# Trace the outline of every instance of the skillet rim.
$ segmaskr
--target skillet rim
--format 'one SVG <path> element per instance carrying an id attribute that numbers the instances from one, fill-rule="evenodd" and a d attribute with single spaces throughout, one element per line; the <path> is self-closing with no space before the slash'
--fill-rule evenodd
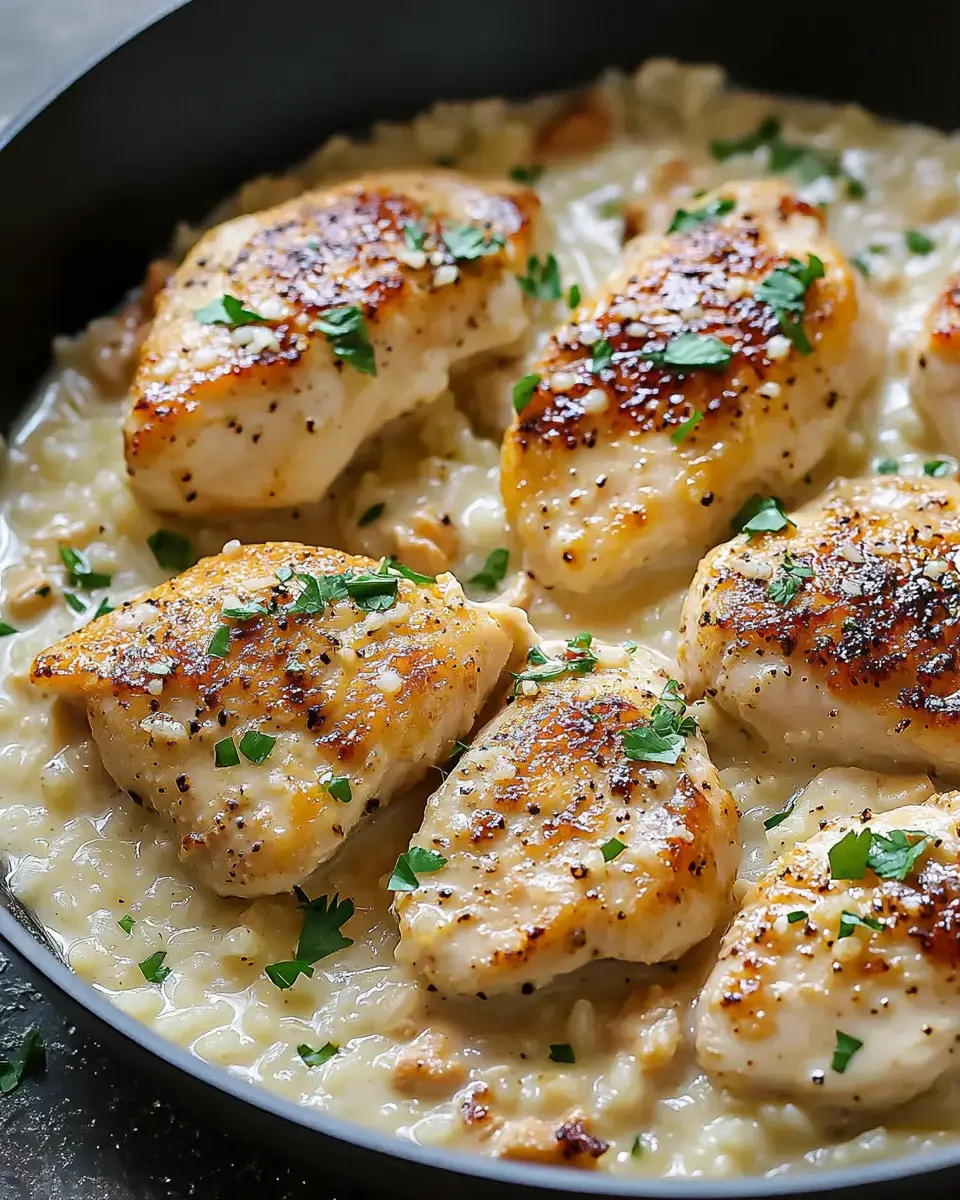
<path id="1" fill-rule="evenodd" d="M 263 1112 L 288 1125 L 421 1168 L 437 1168 L 455 1176 L 536 1191 L 574 1192 L 613 1197 L 688 1198 L 692 1200 L 727 1200 L 836 1192 L 934 1175 L 960 1166 L 960 1143 L 867 1164 L 819 1171 L 815 1167 L 789 1174 L 739 1175 L 725 1178 L 617 1177 L 601 1172 L 499 1159 L 472 1152 L 425 1146 L 289 1100 L 230 1074 L 227 1069 L 208 1063 L 116 1007 L 105 994 L 79 976 L 17 918 L 4 901 L 5 886 L 0 883 L 0 946 L 7 945 L 41 977 L 56 999 L 64 995 L 94 1021 L 178 1073 L 229 1096 L 239 1104 Z M 83 77 L 190 1 L 166 0 L 154 14 L 141 17 L 15 113 L 0 131 L 0 152 Z M 115 1058 L 118 1049 L 105 1043 L 107 1054 Z"/>

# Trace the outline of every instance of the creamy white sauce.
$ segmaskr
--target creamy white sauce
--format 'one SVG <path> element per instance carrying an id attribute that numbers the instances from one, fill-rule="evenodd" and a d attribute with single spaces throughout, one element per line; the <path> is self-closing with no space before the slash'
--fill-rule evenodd
<path id="1" fill-rule="evenodd" d="M 96 359 L 122 379 L 132 348 L 103 354 L 119 323 L 109 318 L 60 351 L 60 363 L 10 445 L 1 501 L 2 616 L 23 631 L 0 641 L 0 847 L 9 860 L 11 886 L 47 928 L 75 970 L 120 1006 L 201 1057 L 275 1092 L 420 1142 L 490 1149 L 483 1125 L 465 1124 L 461 1110 L 471 1088 L 481 1083 L 496 1120 L 542 1119 L 550 1129 L 577 1111 L 610 1146 L 598 1166 L 613 1173 L 688 1176 L 837 1167 L 932 1146 L 960 1130 L 960 1095 L 951 1081 L 877 1126 L 830 1121 L 787 1102 L 735 1099 L 714 1088 L 692 1061 L 688 1008 L 713 952 L 705 945 L 675 967 L 647 970 L 616 963 L 597 964 L 525 999 L 448 1003 L 435 998 L 393 960 L 396 931 L 383 881 L 420 820 L 424 792 L 399 800 L 361 830 L 309 884 L 310 894 L 340 890 L 358 905 L 348 931 L 355 944 L 282 993 L 264 976 L 263 965 L 289 957 L 300 924 L 291 900 L 225 901 L 202 889 L 179 865 L 171 836 L 158 820 L 120 796 L 104 773 L 82 717 L 46 699 L 25 680 L 34 654 L 91 616 L 101 594 L 81 595 L 91 608 L 78 615 L 64 604 L 60 543 L 83 546 L 95 568 L 114 575 L 108 596 L 115 603 L 164 579 L 145 542 L 150 532 L 173 523 L 144 509 L 128 490 L 121 447 L 122 387 L 97 382 Z M 837 474 L 858 473 L 879 457 L 896 457 L 911 474 L 940 452 L 911 409 L 905 379 L 909 348 L 960 247 L 960 142 L 927 129 L 883 124 L 857 108 L 775 101 L 726 90 L 718 70 L 652 62 L 634 78 L 612 75 L 597 90 L 615 120 L 612 140 L 580 157 L 555 161 L 537 183 L 565 287 L 576 281 L 585 296 L 615 266 L 623 221 L 605 205 L 636 196 L 656 229 L 701 189 L 765 173 L 765 151 L 717 163 L 707 151 L 709 140 L 746 134 L 773 111 L 782 117 L 787 139 L 841 153 L 844 170 L 865 183 L 864 199 L 849 198 L 843 180 L 817 179 L 804 195 L 826 204 L 830 232 L 851 256 L 871 245 L 869 282 L 890 325 L 888 370 L 814 480 L 789 500 L 801 502 Z M 492 548 L 510 544 L 498 491 L 498 449 L 492 413 L 565 307 L 541 303 L 526 355 L 454 382 L 460 409 L 449 394 L 379 439 L 316 508 L 187 528 L 198 553 L 214 553 L 233 537 L 245 542 L 290 537 L 368 552 L 390 552 L 416 529 L 415 513 L 449 514 L 454 532 L 453 566 L 462 579 L 474 574 Z M 312 185 L 381 166 L 422 164 L 452 153 L 467 172 L 497 174 L 532 160 L 531 134 L 557 107 L 549 99 L 518 107 L 501 101 L 441 106 L 406 126 L 379 126 L 368 144 L 337 138 L 288 178 L 251 183 L 224 213 L 260 208 Z M 766 750 L 717 712 L 698 706 L 711 749 L 742 812 L 743 875 L 753 877 L 770 856 L 761 820 L 818 771 L 801 743 Z M 545 637 L 586 629 L 611 640 L 632 638 L 672 656 L 686 576 L 642 582 L 620 598 L 535 596 L 530 614 Z M 414 1091 L 399 1061 L 428 1043 L 439 1047 L 439 1081 Z M 146 984 L 137 963 L 162 948 L 173 971 L 161 986 Z M 330 1041 L 341 1051 L 322 1067 L 307 1069 L 296 1048 Z M 916 227 L 934 240 L 931 254 L 910 255 L 903 234 Z M 547 1044 L 568 1041 L 577 1048 L 574 1066 L 548 1062 Z M 358 516 L 382 501 L 385 517 L 359 529 Z M 129 912 L 137 920 L 129 936 L 117 924 Z M 49 584 L 49 600 L 24 597 Z M 639 1134 L 644 1153 L 630 1154 Z"/>

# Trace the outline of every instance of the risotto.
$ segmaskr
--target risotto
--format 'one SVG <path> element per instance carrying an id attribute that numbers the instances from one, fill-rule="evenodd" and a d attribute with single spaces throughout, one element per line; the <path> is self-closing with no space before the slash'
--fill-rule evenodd
<path id="1" fill-rule="evenodd" d="M 859 474 L 888 459 L 905 475 L 954 471 L 912 410 L 906 382 L 910 347 L 960 248 L 960 141 L 928 129 L 884 123 L 858 108 L 778 100 L 730 89 L 718 69 L 653 61 L 630 77 L 611 73 L 573 110 L 564 99 L 439 105 L 406 125 L 381 123 L 362 141 L 336 136 L 292 173 L 247 184 L 213 219 L 254 211 L 364 170 L 449 163 L 480 178 L 510 175 L 534 184 L 547 216 L 542 248 L 557 256 L 562 299 L 536 304 L 527 342 L 454 377 L 450 391 L 373 438 L 318 505 L 199 524 L 157 515 L 128 488 L 121 434 L 126 394 L 144 324 L 141 297 L 56 347 L 56 366 L 10 440 L 0 503 L 4 636 L 0 643 L 0 843 L 11 889 L 42 923 L 72 969 L 124 1010 L 207 1062 L 278 1094 L 423 1144 L 549 1160 L 541 1135 L 565 1127 L 586 1165 L 618 1175 L 723 1176 L 832 1168 L 929 1149 L 960 1132 L 960 1093 L 949 1079 L 881 1124 L 730 1094 L 700 1071 L 692 1054 L 690 1006 L 717 952 L 714 939 L 674 962 L 649 969 L 607 961 L 576 971 L 530 997 L 444 1001 L 394 958 L 398 930 L 385 880 L 419 824 L 429 783 L 377 814 L 308 883 L 310 895 L 339 893 L 355 903 L 348 945 L 290 988 L 277 988 L 264 966 L 287 958 L 301 923 L 293 896 L 241 900 L 217 897 L 182 868 L 171 831 L 111 784 L 83 717 L 29 684 L 30 663 L 41 650 L 94 616 L 101 602 L 114 605 L 170 577 L 158 529 L 189 537 L 194 555 L 215 554 L 229 541 L 289 540 L 399 558 L 425 571 L 438 540 L 459 579 L 472 579 L 495 549 L 512 548 L 499 490 L 499 416 L 549 330 L 564 318 L 571 286 L 587 296 L 615 266 L 627 229 L 666 227 L 676 209 L 727 180 L 767 174 L 769 148 L 759 139 L 731 158 L 710 153 L 715 140 L 743 138 L 769 117 L 779 117 L 786 139 L 809 150 L 797 177 L 803 199 L 823 207 L 830 233 L 862 272 L 890 327 L 886 368 L 825 462 L 788 500 L 792 505 L 818 494 L 832 476 Z M 742 866 L 735 898 L 782 847 L 784 828 L 765 833 L 763 822 L 822 769 L 802 746 L 764 746 L 706 701 L 694 710 L 741 814 Z M 626 594 L 567 596 L 519 583 L 541 636 L 570 638 L 581 629 L 612 641 L 634 640 L 672 659 L 689 572 L 641 579 Z M 110 586 L 77 588 L 60 558 L 62 546 L 78 547 Z M 863 805 L 889 806 L 875 777 L 863 776 Z M 201 231 L 183 227 L 174 234 L 171 258 L 183 255 Z M 165 968 L 149 980 L 141 965 L 162 951 Z M 574 1062 L 551 1061 L 549 1046 L 575 1047 Z M 924 794 L 924 781 L 907 779 L 896 795 Z M 165 276 L 159 264 L 143 284 L 145 297 Z"/>

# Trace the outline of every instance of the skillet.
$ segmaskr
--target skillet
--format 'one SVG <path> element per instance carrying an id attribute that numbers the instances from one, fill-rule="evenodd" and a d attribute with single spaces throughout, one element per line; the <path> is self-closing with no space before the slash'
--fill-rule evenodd
<path id="1" fill-rule="evenodd" d="M 643 6 L 596 0 L 588 9 L 565 0 L 542 4 L 491 0 L 478 11 L 430 0 L 398 6 L 367 0 L 360 21 L 354 6 L 275 0 L 266 8 L 247 0 L 191 0 L 141 32 L 6 130 L 0 145 L 0 261 L 4 284 L 0 328 L 0 419 L 9 426 L 48 363 L 50 338 L 114 306 L 180 218 L 198 218 L 229 189 L 254 174 L 289 164 L 338 129 L 359 129 L 375 117 L 406 117 L 436 99 L 531 94 L 587 81 L 608 65 L 630 66 L 655 53 L 722 63 L 741 84 L 862 103 L 878 112 L 950 128 L 960 127 L 960 94 L 953 85 L 953 51 L 960 28 L 960 13 L 945 3 L 917 3 L 897 19 L 864 5 L 785 7 L 649 0 Z M 398 1196 L 455 1185 L 464 1195 L 517 1195 L 543 1189 L 603 1195 L 726 1197 L 870 1191 L 871 1196 L 904 1195 L 908 1177 L 925 1173 L 924 1187 L 951 1186 L 960 1178 L 960 1147 L 845 1171 L 769 1179 L 629 1181 L 425 1149 L 301 1108 L 232 1078 L 168 1043 L 118 1010 L 67 969 L 12 897 L 0 894 L 0 937 L 26 972 L 88 1030 L 124 1060 L 201 1113 L 255 1143 L 329 1172 L 334 1179 L 389 1187 Z"/>

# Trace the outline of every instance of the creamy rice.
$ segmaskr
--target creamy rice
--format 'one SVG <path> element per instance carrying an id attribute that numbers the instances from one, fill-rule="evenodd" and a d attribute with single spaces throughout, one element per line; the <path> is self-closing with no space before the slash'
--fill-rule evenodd
<path id="1" fill-rule="evenodd" d="M 11 444 L 0 502 L 3 618 L 22 631 L 0 641 L 0 848 L 9 858 L 11 887 L 44 924 L 75 971 L 124 1009 L 204 1059 L 281 1095 L 425 1143 L 503 1153 L 540 1119 L 551 1130 L 576 1113 L 610 1146 L 596 1166 L 615 1174 L 715 1176 L 837 1167 L 930 1148 L 960 1132 L 960 1093 L 950 1081 L 880 1125 L 834 1124 L 789 1102 L 740 1100 L 713 1086 L 695 1065 L 690 1047 L 689 1004 L 711 960 L 711 945 L 659 970 L 601 962 L 527 998 L 445 1003 L 393 961 L 396 930 L 383 880 L 419 823 L 426 788 L 379 813 L 307 887 L 311 895 L 338 890 L 357 903 L 348 931 L 356 943 L 283 992 L 262 973 L 265 964 L 288 957 L 300 924 L 292 899 L 226 900 L 203 889 L 180 867 L 170 832 L 117 791 L 104 773 L 83 717 L 45 698 L 26 681 L 33 655 L 92 616 L 101 595 L 80 615 L 66 606 L 59 545 L 83 546 L 96 569 L 113 574 L 113 604 L 165 579 L 145 541 L 160 525 L 188 533 L 198 553 L 216 553 L 227 540 L 295 539 L 364 553 L 416 552 L 424 513 L 451 517 L 454 570 L 468 579 L 493 547 L 510 545 L 498 489 L 497 416 L 508 388 L 565 307 L 540 303 L 531 340 L 514 361 L 492 363 L 373 443 L 322 503 L 310 509 L 189 528 L 146 510 L 128 490 L 120 434 L 124 391 L 138 330 L 136 310 L 95 323 L 81 339 L 57 346 L 59 363 Z M 709 139 L 743 135 L 774 112 L 790 140 L 841 153 L 844 172 L 865 184 L 864 198 L 851 198 L 844 179 L 821 178 L 806 188 L 806 198 L 825 203 L 830 231 L 849 255 L 862 254 L 890 328 L 888 369 L 823 468 L 791 501 L 807 499 L 833 475 L 863 472 L 875 458 L 895 457 L 910 474 L 938 452 L 911 408 L 905 380 L 909 345 L 960 247 L 960 142 L 927 129 L 882 123 L 858 108 L 776 101 L 727 89 L 720 71 L 653 61 L 632 77 L 611 74 L 594 91 L 594 104 L 612 120 L 612 137 L 588 154 L 553 159 L 537 185 L 564 283 L 588 293 L 614 265 L 623 237 L 623 201 L 640 200 L 649 227 L 661 227 L 696 191 L 765 172 L 764 152 L 717 163 L 708 152 Z M 534 160 L 533 133 L 556 117 L 558 101 L 547 99 L 519 106 L 500 101 L 438 106 L 407 125 L 380 124 L 365 144 L 337 136 L 290 176 L 254 181 L 217 216 L 260 208 L 314 185 L 380 166 L 427 164 L 449 155 L 466 171 L 488 176 Z M 798 731 L 794 744 L 767 751 L 721 715 L 701 705 L 698 716 L 741 811 L 745 878 L 770 859 L 761 820 L 819 771 Z M 672 656 L 685 577 L 643 581 L 628 595 L 560 602 L 534 591 L 530 615 L 545 637 L 587 628 L 603 638 L 633 638 Z M 146 984 L 137 963 L 162 948 L 173 971 L 161 985 Z M 326 1065 L 308 1069 L 295 1048 L 330 1042 L 342 1048 Z M 470 1096 L 480 1095 L 503 1132 L 468 1119 Z M 930 254 L 909 254 L 903 232 L 920 228 L 936 243 Z M 551 1041 L 576 1046 L 574 1066 L 547 1061 Z M 383 501 L 387 517 L 359 528 L 359 514 Z M 181 253 L 199 232 L 182 228 L 174 241 Z M 434 1065 L 427 1080 L 412 1064 L 426 1056 Z M 129 936 L 116 923 L 128 912 L 137 920 Z"/>

